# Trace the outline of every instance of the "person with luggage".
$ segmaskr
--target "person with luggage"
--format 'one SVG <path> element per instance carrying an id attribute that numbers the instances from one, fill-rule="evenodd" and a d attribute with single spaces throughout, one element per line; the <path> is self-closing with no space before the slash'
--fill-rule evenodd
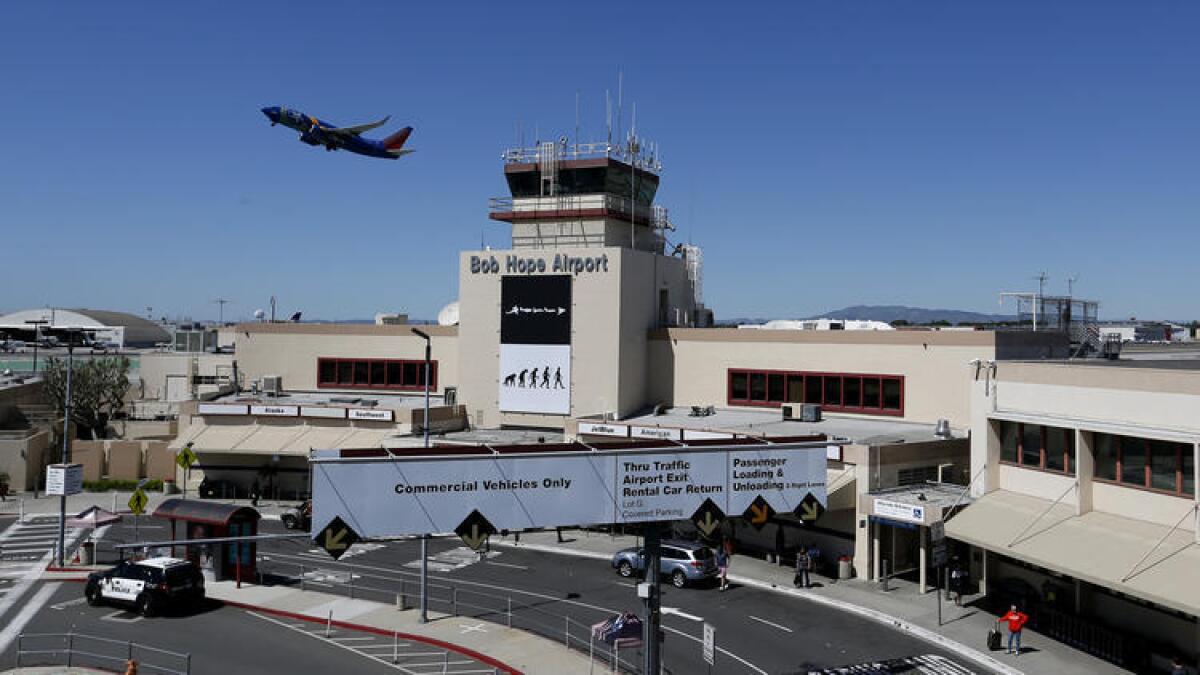
<path id="1" fill-rule="evenodd" d="M 801 588 L 810 588 L 811 584 L 810 575 L 812 567 L 812 559 L 807 550 L 802 546 L 797 554 L 794 581 L 794 586 Z"/>
<path id="2" fill-rule="evenodd" d="M 1007 653 L 1012 654 L 1019 655 L 1021 650 L 1021 634 L 1024 626 L 1028 621 L 1028 615 L 1018 611 L 1016 604 L 1010 606 L 1010 610 L 1004 615 L 997 620 L 997 625 L 1006 621 L 1009 631 L 1008 646 Z"/>
<path id="3" fill-rule="evenodd" d="M 719 574 L 719 591 L 725 591 L 728 587 L 727 574 L 730 558 L 725 546 L 721 546 L 716 550 L 715 558 Z"/>

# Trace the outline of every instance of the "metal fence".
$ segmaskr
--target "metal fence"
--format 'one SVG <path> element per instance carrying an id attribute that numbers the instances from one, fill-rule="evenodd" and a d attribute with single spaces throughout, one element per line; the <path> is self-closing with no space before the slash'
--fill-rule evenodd
<path id="1" fill-rule="evenodd" d="M 130 641 L 118 640 L 73 632 L 63 633 L 22 633 L 18 635 L 16 654 L 16 668 L 42 665 L 91 666 L 108 670 L 124 667 L 127 661 L 136 661 L 141 672 L 163 673 L 167 675 L 190 675 L 191 654 L 174 652 Z"/>
<path id="2" fill-rule="evenodd" d="M 562 602 L 556 599 L 529 600 L 439 581 L 427 583 L 428 610 L 455 617 L 480 619 L 540 635 L 587 655 L 595 672 L 641 673 L 642 648 L 620 648 L 595 638 L 591 626 L 611 617 L 613 613 L 573 604 L 574 616 L 547 609 Z M 419 579 L 394 579 L 399 587 L 381 588 L 369 581 L 373 574 L 357 574 L 348 563 L 331 575 L 328 566 L 321 566 L 260 559 L 257 567 L 262 585 L 290 585 L 303 589 L 342 594 L 354 598 L 392 604 L 400 611 L 419 608 L 420 586 Z M 671 673 L 665 666 L 662 672 Z"/>

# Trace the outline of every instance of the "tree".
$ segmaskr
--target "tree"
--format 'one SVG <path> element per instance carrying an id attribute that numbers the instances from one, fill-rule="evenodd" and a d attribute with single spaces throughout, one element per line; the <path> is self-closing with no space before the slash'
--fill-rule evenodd
<path id="1" fill-rule="evenodd" d="M 71 384 L 71 420 L 79 427 L 80 433 L 87 431 L 93 439 L 106 437 L 109 419 L 124 408 L 126 396 L 130 385 L 128 375 L 131 364 L 126 356 L 107 358 L 93 358 L 75 364 Z M 61 358 L 50 357 L 42 374 L 46 398 L 60 415 L 64 409 L 67 372 L 67 362 Z"/>

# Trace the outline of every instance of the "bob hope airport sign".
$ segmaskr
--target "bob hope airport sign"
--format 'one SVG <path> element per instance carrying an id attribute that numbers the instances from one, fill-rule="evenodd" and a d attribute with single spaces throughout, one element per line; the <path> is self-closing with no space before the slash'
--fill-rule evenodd
<path id="1" fill-rule="evenodd" d="M 338 516 L 362 538 L 377 538 L 452 532 L 476 510 L 498 529 L 515 530 L 543 527 L 682 520 L 690 517 L 707 499 L 731 517 L 741 514 L 760 496 L 779 513 L 794 512 L 806 498 L 826 504 L 826 441 L 821 442 L 748 446 L 707 446 L 690 448 L 434 457 L 341 458 L 336 450 L 315 451 L 312 460 L 314 533 Z"/>
<path id="2" fill-rule="evenodd" d="M 547 257 L 527 257 L 514 254 L 503 255 L 503 263 L 495 256 L 471 256 L 469 260 L 470 274 L 540 274 L 549 273 L 554 274 L 607 273 L 609 269 L 609 260 L 607 254 L 596 256 L 576 257 L 563 254 L 555 254 L 552 259 Z"/>

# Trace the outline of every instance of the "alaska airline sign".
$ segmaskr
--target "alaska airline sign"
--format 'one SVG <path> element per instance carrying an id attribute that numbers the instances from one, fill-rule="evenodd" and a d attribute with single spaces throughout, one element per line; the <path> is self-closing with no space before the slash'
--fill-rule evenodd
<path id="1" fill-rule="evenodd" d="M 377 538 L 452 532 L 475 520 L 498 530 L 596 524 L 686 520 L 705 507 L 733 516 L 755 511 L 799 514 L 805 504 L 826 504 L 826 442 L 751 446 L 710 446 L 670 450 L 637 450 L 446 457 L 342 458 L 334 451 L 318 451 L 312 460 L 314 532 L 339 517 L 363 538 Z"/>
<path id="2" fill-rule="evenodd" d="M 513 254 L 503 256 L 503 265 L 496 256 L 470 256 L 469 269 L 472 274 L 571 274 L 609 272 L 609 260 L 607 255 L 579 257 L 556 253 L 552 259 L 541 257 L 525 257 Z"/>

